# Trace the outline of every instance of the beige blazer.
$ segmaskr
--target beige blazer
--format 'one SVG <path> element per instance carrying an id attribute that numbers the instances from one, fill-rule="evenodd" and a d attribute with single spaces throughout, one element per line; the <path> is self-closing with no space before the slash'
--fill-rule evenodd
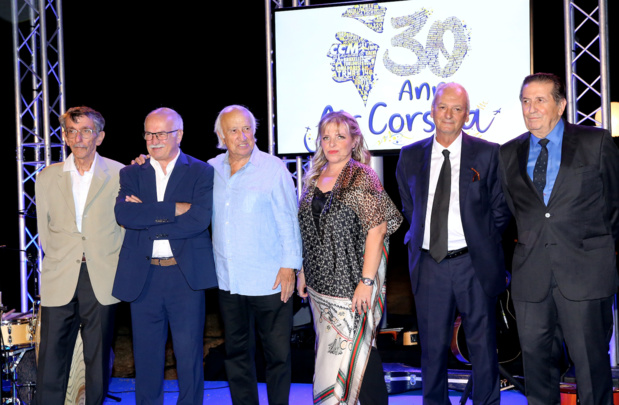
<path id="1" fill-rule="evenodd" d="M 105 306 L 119 302 L 111 293 L 124 233 L 124 229 L 117 224 L 114 213 L 115 202 L 119 189 L 119 172 L 123 165 L 115 161 L 97 155 L 95 169 L 84 209 L 81 232 L 77 230 L 75 209 L 70 172 L 63 171 L 63 163 L 52 164 L 39 173 L 35 186 L 38 230 L 44 255 L 41 278 L 41 303 L 45 306 L 59 306 L 68 304 L 75 293 L 83 255 L 86 257 L 89 276 L 97 300 Z"/>

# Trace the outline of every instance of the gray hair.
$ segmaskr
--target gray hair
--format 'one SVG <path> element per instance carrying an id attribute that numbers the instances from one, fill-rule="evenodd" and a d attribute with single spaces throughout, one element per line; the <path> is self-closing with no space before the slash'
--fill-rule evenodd
<path id="1" fill-rule="evenodd" d="M 79 118 L 84 116 L 92 120 L 95 126 L 95 130 L 97 133 L 103 131 L 105 125 L 105 121 L 103 117 L 100 113 L 89 107 L 83 106 L 78 107 L 72 107 L 59 117 L 59 121 L 62 129 L 66 131 L 66 122 L 67 118 L 76 123 L 79 121 Z"/>
<path id="2" fill-rule="evenodd" d="M 250 118 L 254 137 L 256 132 L 258 123 L 256 119 L 249 109 L 241 105 L 229 105 L 221 110 L 218 115 L 216 119 L 214 127 L 214 131 L 218 138 L 218 143 L 217 148 L 221 149 L 226 150 L 227 148 L 225 144 L 222 140 L 223 136 L 223 130 L 221 126 L 221 119 L 223 115 L 234 110 L 242 111 L 248 114 Z"/>
<path id="3" fill-rule="evenodd" d="M 172 117 L 174 121 L 174 129 L 184 130 L 183 124 L 183 120 L 181 116 L 174 110 L 170 108 L 165 107 L 161 107 L 150 112 L 147 116 L 154 115 L 165 115 L 169 117 Z"/>
<path id="4" fill-rule="evenodd" d="M 559 105 L 562 101 L 566 99 L 566 93 L 565 86 L 563 82 L 557 75 L 550 73 L 546 73 L 540 72 L 527 76 L 524 80 L 521 87 L 519 99 L 522 101 L 522 97 L 523 91 L 525 86 L 533 82 L 545 83 L 549 83 L 553 84 L 553 88 L 551 94 L 556 104 Z"/>
<path id="5" fill-rule="evenodd" d="M 435 104 L 438 98 L 439 94 L 442 94 L 445 89 L 450 87 L 457 88 L 462 90 L 466 96 L 466 101 L 467 115 L 470 111 L 470 101 L 468 93 L 464 87 L 458 83 L 454 82 L 447 83 L 442 83 L 437 86 L 432 103 L 432 108 L 434 108 L 437 106 Z"/>

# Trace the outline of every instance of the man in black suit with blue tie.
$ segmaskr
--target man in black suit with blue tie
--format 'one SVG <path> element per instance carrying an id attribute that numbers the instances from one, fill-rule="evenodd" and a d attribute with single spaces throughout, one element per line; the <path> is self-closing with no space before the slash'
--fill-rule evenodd
<path id="1" fill-rule="evenodd" d="M 500 400 L 495 321 L 496 296 L 506 287 L 504 259 L 501 243 L 501 236 L 510 216 L 504 200 L 498 173 L 498 157 L 499 145 L 469 136 L 461 130 L 469 115 L 469 99 L 466 90 L 460 84 L 448 83 L 438 86 L 430 111 L 436 127 L 436 135 L 405 147 L 401 151 L 396 174 L 403 205 L 403 212 L 410 225 L 404 241 L 408 244 L 410 277 L 416 304 L 422 354 L 423 404 L 450 405 L 447 384 L 447 362 L 456 309 L 460 310 L 473 368 L 473 404 L 498 404 Z"/>
<path id="2" fill-rule="evenodd" d="M 575 366 L 580 404 L 612 404 L 612 385 L 608 345 L 612 331 L 612 304 L 618 281 L 615 260 L 615 245 L 619 235 L 619 152 L 607 130 L 570 124 L 561 120 L 566 104 L 565 89 L 561 80 L 553 74 L 538 73 L 524 78 L 520 96 L 525 125 L 529 131 L 502 146 L 500 152 L 500 164 L 506 200 L 516 220 L 519 240 L 514 250 L 512 290 L 522 350 L 527 398 L 530 405 L 560 403 L 559 373 L 555 366 L 559 352 L 553 344 L 555 335 L 562 333 Z"/>

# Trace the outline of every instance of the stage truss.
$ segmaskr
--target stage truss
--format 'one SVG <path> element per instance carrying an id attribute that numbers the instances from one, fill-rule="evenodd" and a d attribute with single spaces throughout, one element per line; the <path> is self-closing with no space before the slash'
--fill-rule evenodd
<path id="1" fill-rule="evenodd" d="M 598 0 L 597 3 L 583 0 L 575 1 L 564 0 L 564 34 L 565 42 L 567 109 L 567 116 L 570 123 L 589 125 L 596 125 L 610 130 L 611 119 L 610 114 L 610 84 L 607 7 L 607 0 Z M 601 122 L 596 121 L 594 115 L 600 109 L 602 117 Z"/>
<path id="2" fill-rule="evenodd" d="M 16 152 L 18 180 L 18 209 L 20 269 L 20 306 L 22 312 L 26 312 L 36 299 L 35 295 L 39 290 L 39 275 L 42 253 L 39 243 L 36 222 L 35 183 L 38 172 L 51 163 L 65 158 L 58 118 L 65 110 L 64 89 L 63 33 L 62 28 L 61 0 L 54 1 L 42 0 L 10 0 L 13 26 L 13 46 L 16 135 Z"/>

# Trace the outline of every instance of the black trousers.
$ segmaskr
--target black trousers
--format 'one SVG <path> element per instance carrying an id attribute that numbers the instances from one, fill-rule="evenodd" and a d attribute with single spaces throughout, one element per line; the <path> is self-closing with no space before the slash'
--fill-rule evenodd
<path id="1" fill-rule="evenodd" d="M 255 331 L 257 331 L 263 346 L 266 364 L 266 380 L 269 405 L 285 405 L 289 403 L 291 376 L 291 361 L 290 342 L 292 323 L 292 300 L 282 303 L 280 293 L 264 296 L 248 296 L 232 294 L 228 291 L 220 290 L 219 295 L 220 308 L 224 325 L 225 335 L 226 358 L 225 363 L 233 405 L 259 405 L 255 364 Z"/>
<path id="2" fill-rule="evenodd" d="M 561 351 L 558 347 L 557 335 L 562 333 L 575 367 L 580 404 L 612 405 L 612 379 L 608 349 L 613 327 L 612 312 L 613 297 L 592 300 L 572 301 L 565 298 L 555 284 L 551 288 L 547 297 L 541 302 L 532 302 L 514 301 L 520 341 L 522 349 L 527 402 L 532 405 L 560 403 L 559 381 L 560 375 L 557 364 Z"/>
<path id="3" fill-rule="evenodd" d="M 43 405 L 64 405 L 72 357 L 77 335 L 81 328 L 85 369 L 86 405 L 102 404 L 107 393 L 110 374 L 110 353 L 113 336 L 116 305 L 101 305 L 94 295 L 86 264 L 82 262 L 77 286 L 74 296 L 68 304 L 57 307 L 41 306 L 41 342 L 38 361 L 36 394 L 34 404 Z"/>
<path id="4" fill-rule="evenodd" d="M 376 348 L 372 348 L 370 352 L 367 366 L 363 377 L 363 381 L 360 388 L 359 397 L 359 401 L 361 405 L 388 405 L 388 394 L 384 377 L 384 373 L 380 356 Z"/>

